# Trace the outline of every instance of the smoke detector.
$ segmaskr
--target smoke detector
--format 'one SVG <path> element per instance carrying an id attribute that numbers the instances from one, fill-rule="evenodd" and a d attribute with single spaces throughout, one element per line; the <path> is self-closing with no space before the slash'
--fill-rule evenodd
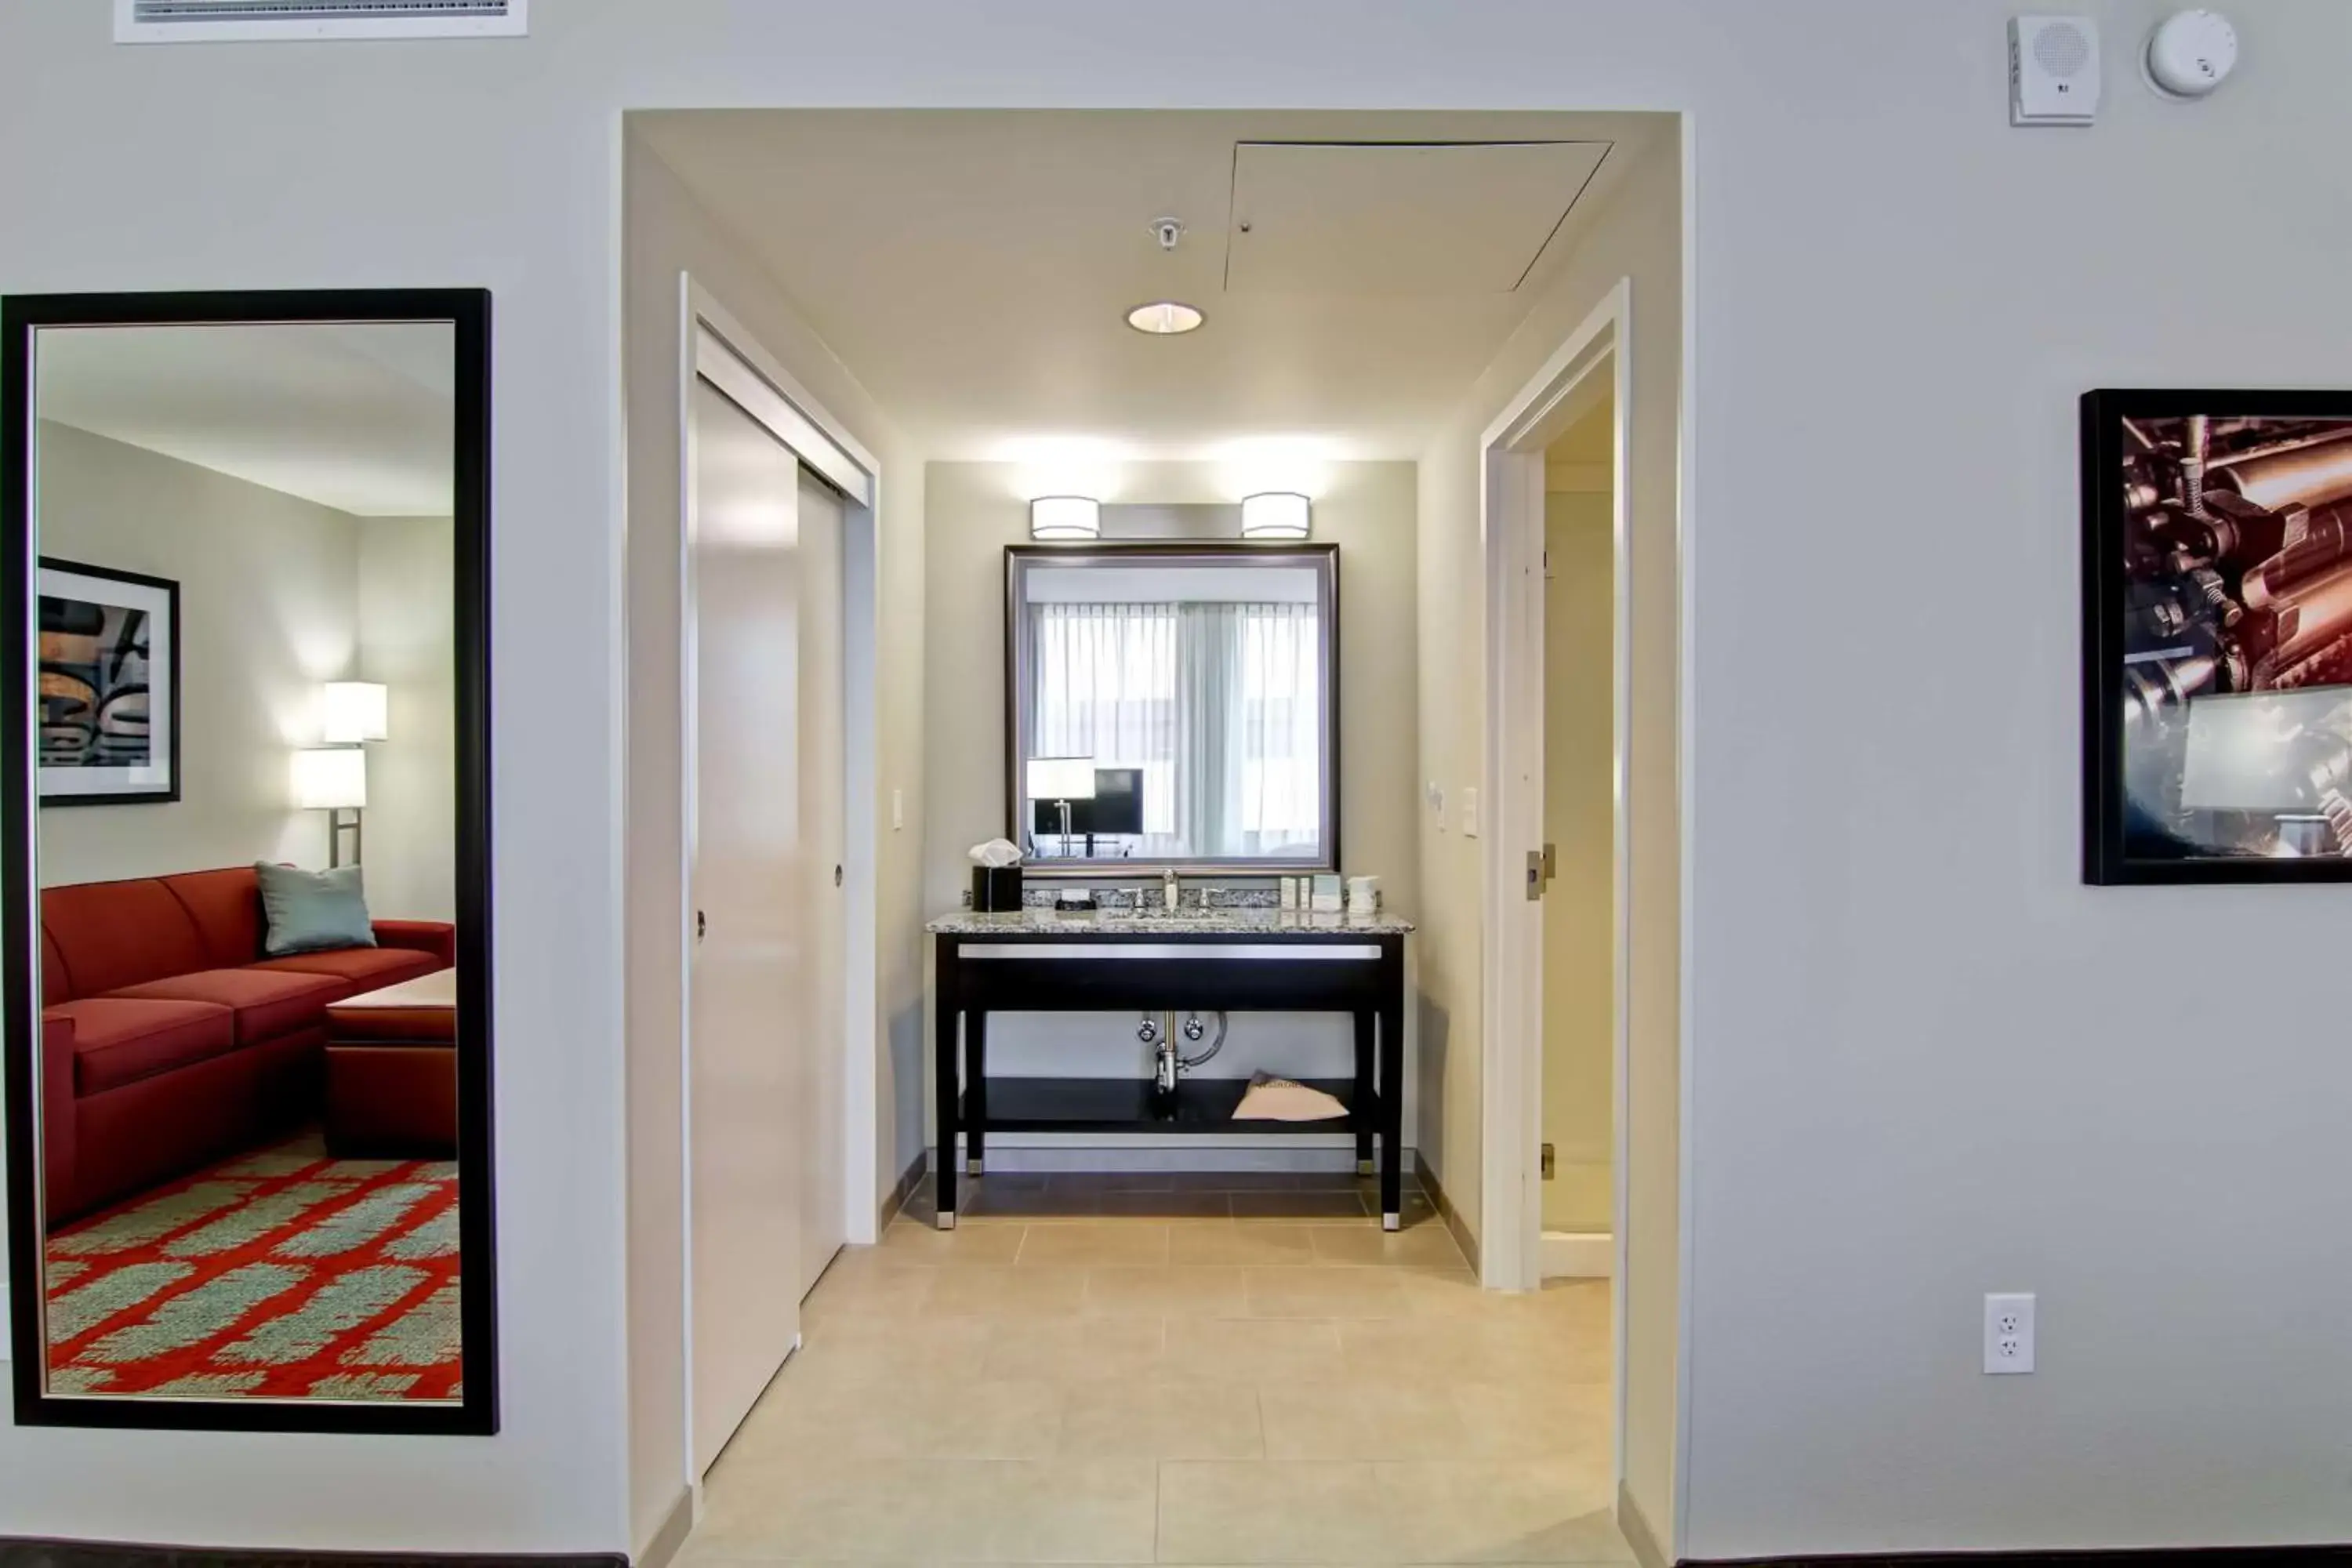
<path id="1" fill-rule="evenodd" d="M 2178 12 L 2158 26 L 2149 37 L 2143 62 L 2148 81 L 2163 96 L 2178 100 L 2199 100 L 2215 91 L 2235 68 L 2240 45 L 2233 26 L 2225 17 L 2210 10 L 2200 8 Z"/>

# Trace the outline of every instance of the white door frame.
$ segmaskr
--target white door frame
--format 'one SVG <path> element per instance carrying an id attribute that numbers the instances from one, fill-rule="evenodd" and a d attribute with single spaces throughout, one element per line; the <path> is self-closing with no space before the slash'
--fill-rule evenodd
<path id="1" fill-rule="evenodd" d="M 845 863 L 844 1084 L 845 1236 L 854 1245 L 878 1239 L 877 1050 L 878 985 L 875 912 L 879 890 L 876 800 L 878 741 L 875 725 L 879 537 L 880 465 L 867 449 L 690 274 L 681 273 L 680 386 L 681 518 L 693 517 L 693 391 L 698 375 L 711 380 L 811 469 L 844 493 L 844 503 Z M 695 623 L 688 529 L 680 529 L 681 711 L 688 727 L 680 748 L 683 810 L 693 809 L 692 647 Z M 694 902 L 689 855 L 681 868 L 680 973 L 691 973 Z M 690 1107 L 691 987 L 680 986 L 681 1088 Z M 691 1127 L 681 1142 L 687 1205 L 686 1237 L 691 1237 Z M 688 1321 L 691 1324 L 691 1258 L 687 1267 Z M 681 853 L 691 843 L 681 821 Z"/>
<path id="2" fill-rule="evenodd" d="M 1486 597 L 1485 783 L 1492 826 L 1485 844 L 1486 941 L 1481 961 L 1485 1018 L 1482 1279 L 1490 1289 L 1529 1289 L 1540 1285 L 1543 1023 L 1541 901 L 1528 898 L 1528 858 L 1544 841 L 1544 448 L 1612 389 L 1612 1319 L 1622 1326 L 1627 1267 L 1631 852 L 1628 776 L 1631 716 L 1632 605 L 1628 435 L 1633 406 L 1630 279 L 1621 279 L 1487 428 L 1482 439 L 1481 529 Z M 1616 1336 L 1621 1474 L 1624 1386 L 1622 1331 Z"/>

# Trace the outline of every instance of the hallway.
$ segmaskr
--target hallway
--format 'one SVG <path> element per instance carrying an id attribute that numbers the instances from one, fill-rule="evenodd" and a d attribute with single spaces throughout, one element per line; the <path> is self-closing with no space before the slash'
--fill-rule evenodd
<path id="1" fill-rule="evenodd" d="M 1012 1217 L 1020 1207 L 1047 1208 L 1053 1178 L 991 1176 L 1004 1218 L 974 1213 L 953 1233 L 901 1217 L 877 1247 L 845 1252 L 805 1305 L 805 1346 L 788 1364 L 710 1472 L 705 1517 L 678 1560 L 692 1568 L 731 1563 L 1620 1563 L 1631 1556 L 1612 1521 L 1608 1283 L 1577 1282 L 1521 1298 L 1480 1292 L 1443 1224 L 1426 1217 L 1394 1237 L 1348 1219 Z M 1187 1178 L 1136 1178 L 1142 1190 L 1103 1193 L 1087 1207 L 1164 1213 L 1344 1210 L 1356 1184 L 1338 1177 L 1271 1177 L 1256 1194 L 1183 1190 Z"/>

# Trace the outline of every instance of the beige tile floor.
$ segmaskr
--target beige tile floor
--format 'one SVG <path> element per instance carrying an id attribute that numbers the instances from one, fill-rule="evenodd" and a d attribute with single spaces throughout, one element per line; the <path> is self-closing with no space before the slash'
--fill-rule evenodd
<path id="1" fill-rule="evenodd" d="M 1607 1288 L 1580 1282 L 1520 1297 L 1480 1292 L 1447 1232 L 1431 1221 L 1383 1237 L 1373 1220 L 971 1218 L 951 1234 L 902 1218 L 876 1247 L 844 1253 L 803 1309 L 804 1342 L 709 1476 L 704 1515 L 679 1560 L 688 1568 L 739 1563 L 1618 1563 L 1632 1557 L 1613 1525 Z"/>

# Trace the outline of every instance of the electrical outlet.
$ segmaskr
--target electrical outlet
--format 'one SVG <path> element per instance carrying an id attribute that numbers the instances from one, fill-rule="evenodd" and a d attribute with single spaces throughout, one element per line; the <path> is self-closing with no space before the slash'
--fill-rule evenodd
<path id="1" fill-rule="evenodd" d="M 1983 1340 L 1983 1372 L 1988 1374 L 2026 1374 L 2035 1372 L 2035 1298 L 2032 1294 L 2001 1293 L 1984 1297 Z"/>

